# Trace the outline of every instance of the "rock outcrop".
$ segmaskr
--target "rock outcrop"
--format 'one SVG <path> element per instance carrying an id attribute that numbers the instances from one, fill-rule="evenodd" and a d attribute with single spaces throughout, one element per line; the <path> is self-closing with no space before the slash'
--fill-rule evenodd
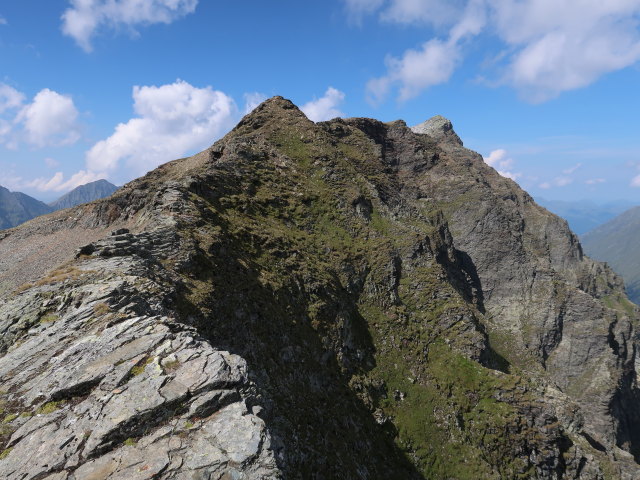
<path id="1" fill-rule="evenodd" d="M 43 217 L 4 234 L 0 241 L 0 399 L 4 413 L 0 477 L 11 479 L 258 479 L 281 478 L 634 479 L 640 474 L 640 400 L 637 383 L 638 308 L 627 301 L 620 280 L 605 266 L 587 259 L 566 223 L 540 207 L 512 181 L 501 176 L 463 146 L 448 120 L 438 117 L 412 130 L 400 121 L 385 124 L 371 119 L 340 119 L 314 124 L 290 102 L 277 96 L 261 105 L 224 138 L 200 154 L 166 164 L 121 188 L 110 198 Z"/>

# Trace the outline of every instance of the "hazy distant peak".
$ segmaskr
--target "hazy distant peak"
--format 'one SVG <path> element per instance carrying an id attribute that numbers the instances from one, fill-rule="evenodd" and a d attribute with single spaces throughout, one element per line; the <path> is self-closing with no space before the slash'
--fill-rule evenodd
<path id="1" fill-rule="evenodd" d="M 54 210 L 58 210 L 71 207 L 109 196 L 116 191 L 118 187 L 105 180 L 102 179 L 79 186 L 49 204 Z"/>

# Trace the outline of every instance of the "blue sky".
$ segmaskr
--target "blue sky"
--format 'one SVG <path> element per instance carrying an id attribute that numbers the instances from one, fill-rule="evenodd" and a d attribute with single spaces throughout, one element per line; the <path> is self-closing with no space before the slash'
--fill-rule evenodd
<path id="1" fill-rule="evenodd" d="M 386 121 L 402 118 L 411 126 L 439 113 L 449 118 L 462 139 L 505 176 L 510 176 L 533 195 L 553 199 L 625 200 L 640 203 L 640 0 L 340 0 L 317 2 L 248 0 L 231 2 L 196 0 L 25 0 L 0 3 L 0 185 L 49 201 L 77 185 L 103 177 L 120 185 L 164 162 L 200 151 L 225 133 L 256 103 L 275 94 L 290 98 L 315 121 L 338 116 L 368 116 Z"/>

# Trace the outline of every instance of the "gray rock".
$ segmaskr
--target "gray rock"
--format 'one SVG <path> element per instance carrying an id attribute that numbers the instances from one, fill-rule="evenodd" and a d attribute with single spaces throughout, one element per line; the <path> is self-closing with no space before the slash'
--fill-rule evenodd
<path id="1" fill-rule="evenodd" d="M 426 134 L 438 141 L 452 142 L 460 146 L 464 145 L 462 141 L 454 131 L 451 121 L 439 115 L 433 117 L 418 125 L 411 127 L 411 131 L 417 134 Z"/>

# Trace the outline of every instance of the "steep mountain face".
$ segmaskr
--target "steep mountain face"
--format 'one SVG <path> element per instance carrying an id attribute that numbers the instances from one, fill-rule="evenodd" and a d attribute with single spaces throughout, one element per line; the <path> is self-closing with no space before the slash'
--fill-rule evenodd
<path id="1" fill-rule="evenodd" d="M 585 234 L 581 238 L 585 251 L 595 259 L 606 262 L 618 273 L 624 278 L 627 294 L 636 304 L 640 304 L 640 248 L 637 243 L 640 236 L 640 206 L 630 209 L 603 225 Z"/>
<path id="2" fill-rule="evenodd" d="M 565 222 L 539 206 L 513 182 L 500 176 L 477 154 L 465 149 L 448 121 L 439 116 L 411 130 L 404 123 L 355 118 L 313 124 L 290 102 L 277 96 L 258 107 L 224 138 L 198 155 L 169 163 L 120 189 L 110 198 L 38 219 L 6 233 L 0 241 L 0 372 L 4 450 L 0 455 L 0 477 L 21 479 L 150 478 L 280 478 L 633 479 L 640 473 L 640 409 L 636 365 L 638 309 L 626 300 L 620 280 L 605 266 L 587 258 Z"/>
<path id="3" fill-rule="evenodd" d="M 49 206 L 21 192 L 12 192 L 5 188 L 0 186 L 0 230 L 10 228 L 18 225 L 40 215 L 49 214 L 52 210 Z"/>
<path id="4" fill-rule="evenodd" d="M 54 210 L 58 210 L 71 207 L 99 199 L 107 197 L 114 193 L 119 188 L 105 180 L 98 180 L 77 187 L 48 205 Z"/>
<path id="5" fill-rule="evenodd" d="M 625 201 L 617 201 L 600 204 L 587 200 L 577 201 L 568 201 L 550 200 L 543 198 L 536 198 L 536 202 L 567 221 L 572 231 L 578 235 L 582 235 L 604 224 L 635 205 L 631 202 Z"/>

